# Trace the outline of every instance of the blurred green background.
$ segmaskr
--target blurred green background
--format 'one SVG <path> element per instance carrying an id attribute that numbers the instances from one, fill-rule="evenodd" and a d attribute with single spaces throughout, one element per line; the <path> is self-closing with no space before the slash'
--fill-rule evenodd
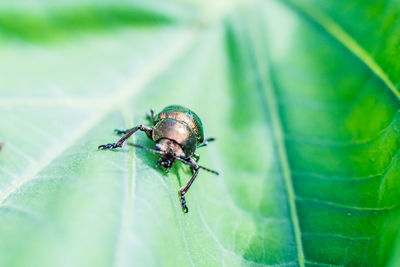
<path id="1" fill-rule="evenodd" d="M 5 142 L 0 154 L 0 267 L 139 266 L 400 266 L 400 112 L 400 63 L 400 2 L 396 0 L 314 0 L 122 1 L 63 1 L 37 0 L 23 1 L 3 0 L 0 4 L 0 142 Z M 181 104 L 195 111 L 202 119 L 206 136 L 216 137 L 216 141 L 199 151 L 202 165 L 218 170 L 220 177 L 202 171 L 186 197 L 190 212 L 183 215 L 176 191 L 190 178 L 190 170 L 178 163 L 169 175 L 154 167 L 157 157 L 127 146 L 116 151 L 97 151 L 97 145 L 117 141 L 112 129 L 123 129 L 145 122 L 145 113 L 154 108 L 158 111 L 170 104 Z M 150 147 L 154 144 L 139 132 L 132 140 Z"/>

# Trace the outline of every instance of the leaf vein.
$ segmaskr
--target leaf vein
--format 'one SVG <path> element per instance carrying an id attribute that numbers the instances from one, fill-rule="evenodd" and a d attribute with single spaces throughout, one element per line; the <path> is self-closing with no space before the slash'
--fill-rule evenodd
<path id="1" fill-rule="evenodd" d="M 400 100 L 400 93 L 397 88 L 382 68 L 368 52 L 353 38 L 336 22 L 326 14 L 310 6 L 301 5 L 296 1 L 288 0 L 284 0 L 289 6 L 293 7 L 293 9 L 299 13 L 303 14 L 312 21 L 321 26 L 324 30 L 352 53 L 356 57 L 370 69 L 372 73 L 376 75 L 392 92 Z"/>
<path id="2" fill-rule="evenodd" d="M 355 206 L 337 203 L 335 202 L 323 200 L 321 199 L 304 197 L 300 196 L 296 196 L 296 200 L 298 201 L 305 202 L 309 202 L 322 205 L 329 206 L 342 209 L 354 210 L 361 211 L 382 212 L 391 210 L 400 207 L 400 204 L 395 205 L 391 206 L 381 207 L 367 207 Z"/>

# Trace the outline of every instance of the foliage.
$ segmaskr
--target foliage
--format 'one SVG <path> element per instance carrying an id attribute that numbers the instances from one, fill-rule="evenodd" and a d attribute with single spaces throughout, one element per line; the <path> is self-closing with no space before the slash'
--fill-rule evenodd
<path id="1" fill-rule="evenodd" d="M 399 53 L 399 4 L 395 1 L 370 0 L 330 1 L 301 0 L 239 1 L 180 1 L 96 2 L 87 0 L 66 2 L 30 1 L 22 6 L 14 1 L 2 1 L 0 12 L 0 141 L 5 143 L 0 155 L 0 266 L 197 266 L 254 266 L 258 265 L 291 266 L 399 266 L 400 241 L 398 237 L 400 188 L 399 177 L 400 172 Z M 190 171 L 178 163 L 169 175 L 154 167 L 155 157 L 127 146 L 116 151 L 96 151 L 97 146 L 117 140 L 112 129 L 127 128 L 145 121 L 144 115 L 152 106 L 158 110 L 171 103 L 184 105 L 194 110 L 202 119 L 206 135 L 218 138 L 206 148 L 199 149 L 202 165 L 218 170 L 220 177 L 202 171 L 187 196 L 190 213 L 182 214 L 177 192 L 190 176 Z M 151 142 L 140 132 L 134 138 L 134 142 L 150 146 Z"/>

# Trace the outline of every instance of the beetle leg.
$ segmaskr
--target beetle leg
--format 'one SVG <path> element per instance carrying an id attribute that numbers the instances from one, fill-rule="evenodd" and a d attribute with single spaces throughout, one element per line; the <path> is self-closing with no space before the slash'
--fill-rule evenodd
<path id="1" fill-rule="evenodd" d="M 200 168 L 192 158 L 190 158 L 190 162 L 194 164 L 194 166 L 192 167 L 194 170 L 194 172 L 191 178 L 186 185 L 179 190 L 180 195 L 180 199 L 183 211 L 186 213 L 188 212 L 188 209 L 186 204 L 185 195 L 194 181 L 198 174 Z"/>
<path id="2" fill-rule="evenodd" d="M 114 129 L 114 132 L 118 135 L 123 135 L 127 134 L 127 132 L 131 131 L 133 128 L 125 130 Z"/>
<path id="3" fill-rule="evenodd" d="M 201 156 L 197 153 L 194 153 L 193 156 L 194 159 L 197 163 L 199 161 L 200 157 Z"/>
<path id="4" fill-rule="evenodd" d="M 146 136 L 151 136 L 151 135 L 153 128 L 143 125 L 139 125 L 139 126 L 126 130 L 126 134 L 116 143 L 109 144 L 103 145 L 101 145 L 97 148 L 100 149 L 104 150 L 107 149 L 112 149 L 120 147 L 122 147 L 123 143 L 132 135 L 138 130 L 143 131 L 148 135 Z"/>
<path id="5" fill-rule="evenodd" d="M 146 119 L 153 125 L 154 125 L 155 119 L 155 112 L 153 108 L 152 108 L 149 113 L 146 114 Z"/>
<path id="6" fill-rule="evenodd" d="M 199 161 L 200 157 L 201 156 L 197 153 L 194 153 L 193 156 L 194 161 L 197 163 Z M 191 167 L 190 167 L 192 175 L 194 174 L 195 170 L 195 168 Z"/>
<path id="7" fill-rule="evenodd" d="M 179 192 L 179 197 L 181 202 L 182 208 L 184 213 L 188 213 L 188 208 L 186 204 L 186 200 L 184 194 L 183 194 Z"/>
<path id="8" fill-rule="evenodd" d="M 211 142 L 215 140 L 215 138 L 208 138 L 204 140 L 203 143 L 202 143 L 197 147 L 202 147 L 207 146 L 209 142 Z"/>

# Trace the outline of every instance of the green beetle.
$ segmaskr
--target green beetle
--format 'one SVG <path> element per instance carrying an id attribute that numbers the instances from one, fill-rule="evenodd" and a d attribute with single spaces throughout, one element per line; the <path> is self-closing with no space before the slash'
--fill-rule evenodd
<path id="1" fill-rule="evenodd" d="M 98 149 L 114 149 L 122 146 L 127 139 L 138 130 L 145 132 L 148 137 L 155 142 L 155 149 L 148 148 L 137 144 L 129 144 L 161 156 L 158 163 L 168 171 L 171 169 L 175 161 L 179 161 L 190 166 L 193 174 L 191 178 L 186 185 L 179 190 L 179 196 L 183 211 L 187 214 L 188 208 L 186 204 L 185 195 L 194 181 L 198 174 L 200 168 L 218 175 L 218 172 L 212 170 L 197 164 L 199 157 L 195 150 L 199 147 L 207 146 L 208 142 L 213 141 L 214 137 L 205 139 L 201 119 L 192 111 L 185 107 L 177 105 L 173 105 L 165 107 L 157 116 L 152 108 L 148 117 L 153 127 L 141 125 L 125 130 L 114 130 L 118 135 L 125 135 L 116 143 L 108 144 L 99 146 Z"/>

